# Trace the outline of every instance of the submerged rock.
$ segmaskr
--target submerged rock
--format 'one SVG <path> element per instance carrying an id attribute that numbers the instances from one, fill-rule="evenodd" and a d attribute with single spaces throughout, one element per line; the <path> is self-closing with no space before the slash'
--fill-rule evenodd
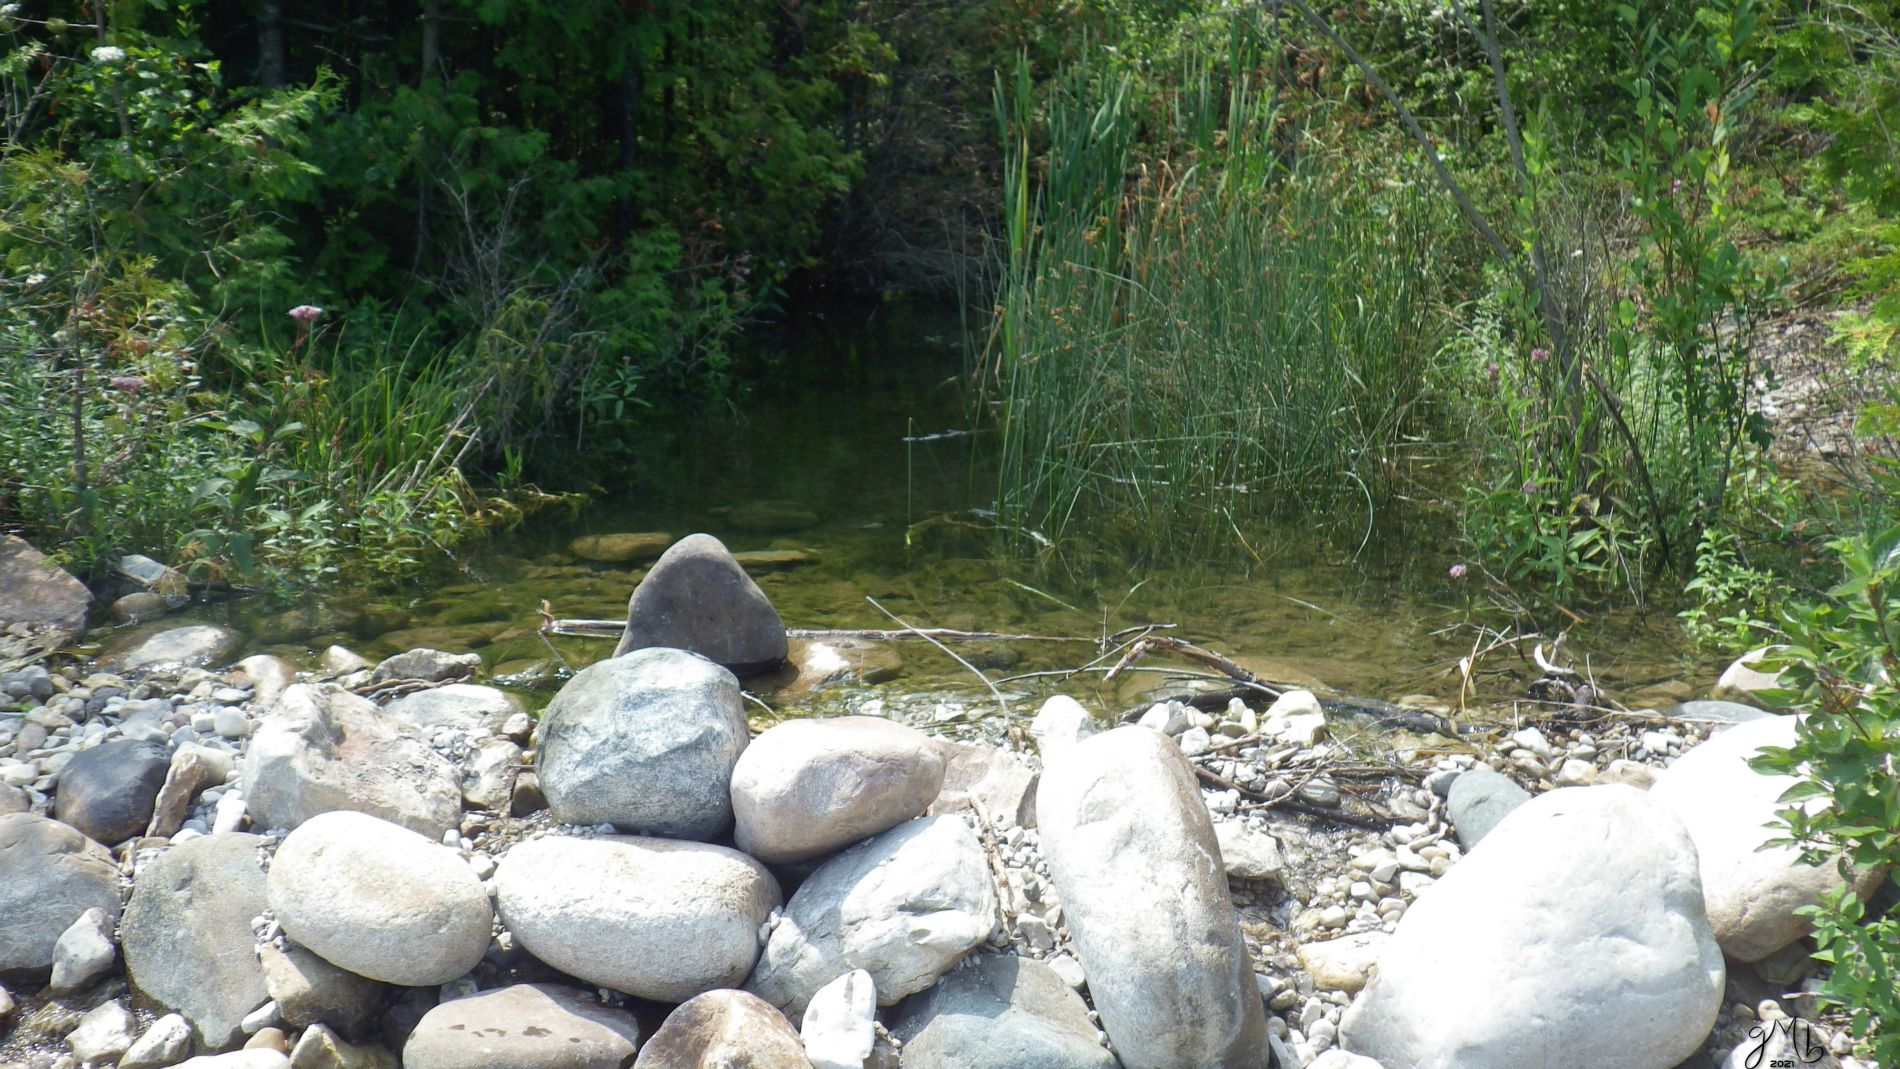
<path id="1" fill-rule="evenodd" d="M 114 672 L 160 672 L 215 665 L 234 651 L 242 640 L 236 632 L 218 625 L 194 624 L 167 628 L 139 628 L 113 640 L 99 658 L 97 666 L 100 670 Z"/>
<path id="2" fill-rule="evenodd" d="M 642 532 L 638 533 L 613 533 L 582 536 L 570 541 L 569 552 L 576 557 L 586 560 L 605 563 L 621 563 L 646 561 L 660 556 L 673 542 L 672 536 L 664 532 Z"/>
<path id="3" fill-rule="evenodd" d="M 738 682 L 731 673 L 701 656 L 678 649 L 646 649 L 593 664 L 572 677 L 541 714 L 541 742 L 535 756 L 539 785 L 558 821 L 577 824 L 612 823 L 621 830 L 679 838 L 710 839 L 732 827 L 731 779 L 734 766 L 750 739 Z"/>
<path id="4" fill-rule="evenodd" d="M 1679 820 L 1645 793 L 1623 785 L 1557 789 L 1526 802 L 1492 830 L 1486 840 L 1408 909 L 1378 958 L 1377 972 L 1341 1022 L 1340 1045 L 1389 1065 L 1431 1069 L 1566 1069 L 1582 1061 L 1608 1069 L 1669 1069 L 1697 1052 L 1711 1029 L 1722 1001 L 1725 976 L 1722 956 L 1704 912 L 1693 843 Z"/>
<path id="5" fill-rule="evenodd" d="M 1055 754 L 1046 765 L 1036 800 L 1042 847 L 1100 1018 L 1127 1069 L 1255 1069 L 1269 1057 L 1262 1004 L 1231 902 L 1218 843 L 1191 766 L 1173 741 L 1151 729 L 1129 726 L 1102 733 Z"/>
<path id="6" fill-rule="evenodd" d="M 629 598 L 626 629 L 615 651 L 615 657 L 653 647 L 690 650 L 743 675 L 773 669 L 785 660 L 789 648 L 783 622 L 762 591 L 716 537 L 696 533 L 681 540 L 662 555 Z"/>

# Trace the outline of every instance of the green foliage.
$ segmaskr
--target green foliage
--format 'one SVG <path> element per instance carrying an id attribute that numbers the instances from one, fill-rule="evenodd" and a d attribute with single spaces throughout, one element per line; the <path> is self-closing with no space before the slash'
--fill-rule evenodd
<path id="1" fill-rule="evenodd" d="M 1023 67 L 998 104 L 1006 151 L 1005 270 L 993 345 L 984 367 L 1001 444 L 997 503 L 1003 526 L 1058 543 L 1081 532 L 1144 552 L 1198 550 L 1255 552 L 1262 519 L 1339 505 L 1354 544 L 1364 542 L 1370 510 L 1387 498 L 1421 413 L 1424 372 L 1437 347 L 1432 209 L 1411 185 L 1382 186 L 1320 140 L 1280 121 L 1267 86 L 1252 74 L 1259 44 L 1241 35 L 1205 52 L 1185 51 L 1178 70 L 1147 76 L 1113 65 L 1076 64 L 1036 88 Z"/>
<path id="2" fill-rule="evenodd" d="M 1855 536 L 1835 542 L 1845 576 L 1820 603 L 1788 610 L 1783 621 L 1791 645 L 1774 662 L 1787 689 L 1782 698 L 1805 713 L 1795 746 L 1766 748 L 1753 764 L 1762 771 L 1797 776 L 1800 782 L 1783 795 L 1779 822 L 1787 837 L 1776 841 L 1800 846 L 1809 864 L 1836 864 L 1836 857 L 1860 867 L 1887 867 L 1900 861 L 1900 780 L 1892 772 L 1900 751 L 1900 639 L 1900 526 L 1873 537 Z M 1822 903 L 1805 911 L 1815 922 L 1818 959 L 1833 967 L 1819 994 L 1825 1003 L 1846 1011 L 1863 1054 L 1888 1065 L 1900 1058 L 1900 989 L 1895 988 L 1894 969 L 1900 950 L 1900 916 L 1872 916 L 1844 885 Z"/>
<path id="3" fill-rule="evenodd" d="M 1777 601 L 1780 579 L 1775 573 L 1744 563 L 1739 537 L 1726 529 L 1712 527 L 1704 531 L 1698 544 L 1694 571 L 1683 592 L 1693 600 L 1689 606 L 1677 613 L 1692 641 L 1703 647 L 1726 652 L 1741 652 L 1760 645 L 1763 638 L 1775 632 L 1769 618 Z"/>

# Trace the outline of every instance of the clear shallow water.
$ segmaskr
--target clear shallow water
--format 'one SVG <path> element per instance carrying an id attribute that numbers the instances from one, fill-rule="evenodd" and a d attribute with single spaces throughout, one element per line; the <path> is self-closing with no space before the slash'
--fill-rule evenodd
<path id="1" fill-rule="evenodd" d="M 667 435 L 585 473 L 602 491 L 576 515 L 549 511 L 463 550 L 457 568 L 438 581 L 383 591 L 340 591 L 289 609 L 248 602 L 197 608 L 187 615 L 222 620 L 248 633 L 254 646 L 306 661 L 334 642 L 373 658 L 419 645 L 480 652 L 492 673 L 515 675 L 558 657 L 576 668 L 610 653 L 611 640 L 539 636 L 541 602 L 562 618 L 619 618 L 642 568 L 580 560 L 568 548 L 578 536 L 627 532 L 711 532 L 736 551 L 800 550 L 810 561 L 754 573 L 790 628 L 887 628 L 896 626 L 868 597 L 912 625 L 1088 637 L 1143 623 L 1177 623 L 1175 634 L 1235 657 L 1266 677 L 1382 699 L 1423 693 L 1454 704 L 1460 689 L 1456 661 L 1471 650 L 1478 624 L 1503 622 L 1472 587 L 1446 577 L 1458 548 L 1443 523 L 1420 515 L 1389 517 L 1358 556 L 1295 529 L 1248 532 L 1267 560 L 1243 563 L 1184 560 L 1138 569 L 1100 550 L 1035 561 L 999 555 L 975 510 L 989 504 L 979 465 L 984 439 L 968 433 L 958 323 L 881 311 L 874 316 L 814 317 L 764 339 L 777 358 L 737 413 L 705 413 L 680 421 Z M 1573 630 L 1568 648 L 1595 672 L 1611 696 L 1629 700 L 1651 685 L 1688 679 L 1701 691 L 1719 665 L 1692 660 L 1667 614 L 1592 617 Z M 988 693 L 967 669 L 922 642 L 895 643 L 905 669 L 876 691 L 891 698 L 945 693 L 988 701 Z M 1078 666 L 1095 656 L 1089 645 L 964 643 L 955 649 L 994 677 Z M 1507 650 L 1486 660 L 1478 701 L 1515 698 L 1535 670 Z M 1160 677 L 1134 673 L 1106 687 L 1079 679 L 1060 684 L 1115 709 L 1134 704 Z M 1009 684 L 1011 692 L 1034 694 L 1059 682 L 1042 676 Z"/>

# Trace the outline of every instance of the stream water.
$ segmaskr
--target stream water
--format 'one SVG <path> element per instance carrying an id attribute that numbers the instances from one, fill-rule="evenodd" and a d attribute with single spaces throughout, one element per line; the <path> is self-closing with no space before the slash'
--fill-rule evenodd
<path id="1" fill-rule="evenodd" d="M 961 338 L 956 320 L 886 312 L 811 318 L 763 339 L 777 356 L 738 412 L 698 417 L 651 444 L 588 473 L 602 491 L 577 513 L 547 512 L 462 550 L 455 572 L 434 583 L 343 592 L 287 608 L 250 601 L 196 608 L 188 614 L 238 627 L 259 648 L 306 663 L 334 642 L 372 658 L 416 646 L 480 652 L 489 672 L 523 687 L 557 657 L 576 668 L 611 652 L 608 639 L 544 638 L 537 632 L 543 600 L 558 618 L 618 618 L 642 572 L 638 564 L 588 562 L 569 551 L 576 537 L 623 532 L 714 533 L 736 551 L 797 550 L 804 562 L 760 568 L 754 573 L 790 628 L 898 627 L 879 607 L 913 625 L 1089 637 L 1144 623 L 1175 623 L 1174 634 L 1232 656 L 1269 678 L 1381 699 L 1423 694 L 1455 706 L 1461 690 L 1457 661 L 1472 650 L 1480 625 L 1507 622 L 1474 584 L 1447 577 L 1459 547 L 1441 518 L 1390 516 L 1357 554 L 1293 528 L 1250 535 L 1251 544 L 1273 547 L 1262 562 L 1182 560 L 1138 571 L 1102 554 L 1033 561 L 998 554 L 977 513 L 989 496 L 980 468 L 983 440 L 967 431 Z M 1616 699 L 1660 704 L 1688 683 L 1701 693 L 1720 665 L 1693 657 L 1668 613 L 1594 615 L 1572 628 L 1566 651 Z M 895 678 L 842 694 L 993 700 L 969 669 L 922 641 L 891 643 L 903 664 Z M 957 651 L 994 679 L 1079 666 L 1096 656 L 1087 644 L 964 643 Z M 1104 685 L 1097 674 L 1073 680 L 1037 675 L 1004 683 L 1005 692 L 1030 697 L 1059 686 L 1118 709 L 1138 702 L 1159 676 L 1132 672 Z M 1474 701 L 1497 702 L 1519 696 L 1534 672 L 1526 650 L 1505 649 L 1481 661 Z M 808 703 L 836 703 L 841 693 L 820 691 Z"/>

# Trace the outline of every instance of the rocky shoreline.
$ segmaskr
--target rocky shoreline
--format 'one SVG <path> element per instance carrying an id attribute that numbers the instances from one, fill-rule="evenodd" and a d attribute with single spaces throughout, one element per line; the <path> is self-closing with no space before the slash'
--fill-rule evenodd
<path id="1" fill-rule="evenodd" d="M 1125 725 L 1058 695 L 1017 730 L 939 732 L 868 716 L 786 721 L 755 732 L 738 675 L 786 657 L 783 623 L 722 545 L 699 535 L 673 546 L 642 582 L 619 655 L 577 673 L 538 717 L 481 679 L 480 658 L 418 648 L 374 664 L 334 647 L 310 673 L 240 649 L 215 627 L 181 626 L 91 664 L 69 659 L 0 671 L 0 1065 L 248 1069 L 496 1066 L 1147 1067 L 1741 1066 L 1767 1043 L 1802 1043 L 1832 1064 L 1848 1039 L 1816 1016 L 1798 906 L 1824 890 L 1828 874 L 1758 847 L 1782 785 L 1745 766 L 1755 747 L 1783 744 L 1792 721 L 1732 702 L 1692 702 L 1660 714 L 1518 726 L 1491 739 L 1420 742 L 1402 767 L 1356 765 L 1346 725 L 1300 690 L 1259 709 L 1237 700 L 1218 713 L 1161 701 Z"/>

